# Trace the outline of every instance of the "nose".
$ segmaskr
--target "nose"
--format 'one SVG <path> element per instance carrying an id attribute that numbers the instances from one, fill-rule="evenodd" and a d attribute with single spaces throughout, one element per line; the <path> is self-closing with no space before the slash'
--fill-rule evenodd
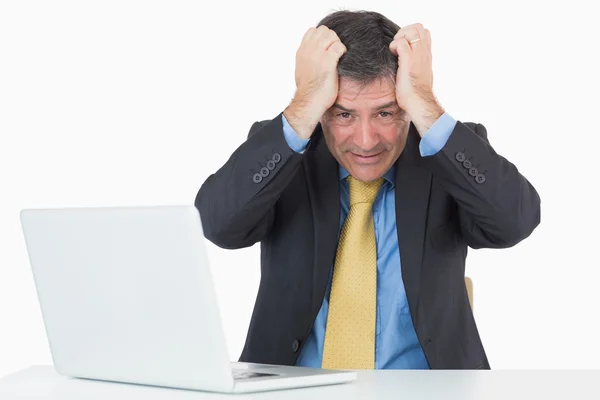
<path id="1" fill-rule="evenodd" d="M 361 121 L 357 126 L 356 130 L 354 134 L 354 139 L 355 145 L 361 149 L 365 152 L 369 151 L 376 147 L 379 141 L 378 139 L 378 135 L 375 128 L 372 125 L 370 119 L 366 119 Z"/>

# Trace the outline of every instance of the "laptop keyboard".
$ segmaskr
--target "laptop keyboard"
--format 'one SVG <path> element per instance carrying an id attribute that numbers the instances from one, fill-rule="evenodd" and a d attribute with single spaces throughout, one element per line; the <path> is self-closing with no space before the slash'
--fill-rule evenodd
<path id="1" fill-rule="evenodd" d="M 272 376 L 277 376 L 278 374 L 259 373 L 255 372 L 251 372 L 247 370 L 243 369 L 234 369 L 232 370 L 233 378 L 237 380 L 248 379 L 259 377 Z"/>

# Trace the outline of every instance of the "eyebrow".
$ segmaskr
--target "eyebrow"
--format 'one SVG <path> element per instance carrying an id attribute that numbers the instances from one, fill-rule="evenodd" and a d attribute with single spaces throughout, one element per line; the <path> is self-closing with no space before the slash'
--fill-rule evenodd
<path id="1" fill-rule="evenodd" d="M 387 108 L 391 106 L 397 106 L 397 102 L 394 100 L 387 103 L 381 105 L 373 109 L 374 111 L 378 111 Z M 354 112 L 355 110 L 344 107 L 337 103 L 334 103 L 332 107 L 333 108 L 337 108 L 345 112 Z"/>

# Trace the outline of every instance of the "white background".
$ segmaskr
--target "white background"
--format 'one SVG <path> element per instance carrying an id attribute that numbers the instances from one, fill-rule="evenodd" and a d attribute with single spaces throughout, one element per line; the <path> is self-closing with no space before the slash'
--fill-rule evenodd
<path id="1" fill-rule="evenodd" d="M 496 151 L 510 159 L 538 190 L 542 199 L 542 223 L 529 239 L 511 249 L 470 251 L 466 270 L 475 282 L 475 316 L 493 368 L 600 368 L 598 227 L 597 164 L 598 133 L 598 33 L 592 11 L 583 7 L 584 1 L 555 2 L 543 1 L 370 1 L 233 2 L 103 0 L 99 1 L 4 1 L 0 3 L 0 377 L 33 364 L 50 364 L 51 360 L 20 226 L 19 212 L 22 208 L 39 207 L 191 204 L 203 180 L 221 166 L 245 137 L 253 121 L 273 118 L 284 109 L 294 94 L 294 54 L 305 31 L 332 10 L 341 8 L 377 10 L 402 26 L 421 21 L 432 33 L 435 92 L 443 107 L 457 120 L 483 122 Z M 233 252 L 209 246 L 232 360 L 241 352 L 259 280 L 258 246 Z"/>

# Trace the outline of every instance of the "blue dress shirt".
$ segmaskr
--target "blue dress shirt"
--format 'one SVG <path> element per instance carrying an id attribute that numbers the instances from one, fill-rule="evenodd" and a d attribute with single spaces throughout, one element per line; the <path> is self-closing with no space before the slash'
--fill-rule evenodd
<path id="1" fill-rule="evenodd" d="M 375 369 L 430 369 L 415 332 L 410 313 L 401 273 L 401 265 L 396 226 L 395 203 L 395 165 L 383 175 L 384 182 L 373 205 L 373 212 L 377 249 L 377 280 L 375 358 Z M 306 342 L 295 365 L 308 367 L 321 368 L 332 274 L 330 274 L 326 295 Z M 423 136 L 420 143 L 420 155 L 429 157 L 442 149 L 454 129 L 457 121 L 445 112 Z M 340 194 L 340 231 L 349 210 L 349 189 L 346 177 L 350 174 L 339 164 Z M 300 139 L 282 114 L 284 136 L 291 149 L 296 152 L 303 153 L 310 139 Z"/>

